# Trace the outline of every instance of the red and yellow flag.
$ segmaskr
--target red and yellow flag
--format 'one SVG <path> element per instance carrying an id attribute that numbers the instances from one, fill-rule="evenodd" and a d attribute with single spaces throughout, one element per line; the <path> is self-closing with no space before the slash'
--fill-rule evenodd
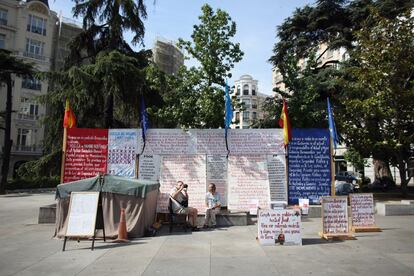
<path id="1" fill-rule="evenodd" d="M 66 128 L 72 128 L 76 127 L 76 118 L 73 112 L 70 107 L 69 102 L 69 100 L 66 100 L 65 110 L 63 123 L 63 127 Z"/>
<path id="2" fill-rule="evenodd" d="M 288 111 L 286 103 L 285 98 L 283 98 L 283 106 L 279 121 L 279 126 L 283 128 L 283 135 L 285 148 L 287 146 L 289 142 L 292 138 L 291 130 L 291 126 L 288 115 Z"/>

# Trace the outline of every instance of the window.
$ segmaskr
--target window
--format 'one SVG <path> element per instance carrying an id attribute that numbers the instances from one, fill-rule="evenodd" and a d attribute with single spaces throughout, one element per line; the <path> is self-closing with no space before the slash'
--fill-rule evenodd
<path id="1" fill-rule="evenodd" d="M 239 85 L 238 87 L 237 85 L 237 88 L 236 95 L 240 95 L 240 90 L 241 90 Z"/>
<path id="2" fill-rule="evenodd" d="M 5 44 L 6 36 L 4 34 L 0 34 L 0 49 L 4 49 L 5 48 Z"/>
<path id="3" fill-rule="evenodd" d="M 258 113 L 254 112 L 252 114 L 252 119 L 255 120 L 257 119 L 257 114 Z"/>
<path id="4" fill-rule="evenodd" d="M 244 121 L 248 121 L 250 116 L 250 113 L 248 111 L 244 111 L 246 112 L 243 112 L 243 119 Z"/>
<path id="5" fill-rule="evenodd" d="M 30 89 L 32 90 L 36 90 L 40 91 L 41 89 L 41 81 L 35 78 L 25 77 L 24 76 L 22 83 L 22 88 Z"/>
<path id="6" fill-rule="evenodd" d="M 236 112 L 235 119 L 236 121 L 240 121 L 240 113 L 238 112 Z"/>
<path id="7" fill-rule="evenodd" d="M 252 100 L 252 104 L 251 107 L 255 109 L 257 108 L 257 100 Z"/>
<path id="8" fill-rule="evenodd" d="M 28 20 L 27 27 L 27 31 L 28 31 L 46 36 L 46 19 L 41 18 L 33 15 L 29 15 Z"/>
<path id="9" fill-rule="evenodd" d="M 251 107 L 250 104 L 250 99 L 243 99 L 242 102 L 245 108 L 250 108 Z"/>
<path id="10" fill-rule="evenodd" d="M 4 9 L 0 9 L 0 25 L 7 25 L 7 19 L 8 11 Z"/>
<path id="11" fill-rule="evenodd" d="M 25 56 L 37 59 L 43 60 L 46 58 L 42 55 L 44 55 L 44 47 L 45 43 L 32 39 L 26 39 L 26 49 Z"/>
<path id="12" fill-rule="evenodd" d="M 19 120 L 20 119 L 31 120 L 36 120 L 38 119 L 39 111 L 39 104 L 32 102 L 29 98 L 21 97 L 20 111 L 18 115 Z"/>
<path id="13" fill-rule="evenodd" d="M 243 95 L 249 95 L 249 87 L 246 83 L 243 87 Z"/>
<path id="14" fill-rule="evenodd" d="M 252 88 L 252 95 L 256 95 L 256 88 L 254 85 Z"/>
<path id="15" fill-rule="evenodd" d="M 30 146 L 34 144 L 34 135 L 33 130 L 18 128 L 17 145 L 20 146 Z"/>

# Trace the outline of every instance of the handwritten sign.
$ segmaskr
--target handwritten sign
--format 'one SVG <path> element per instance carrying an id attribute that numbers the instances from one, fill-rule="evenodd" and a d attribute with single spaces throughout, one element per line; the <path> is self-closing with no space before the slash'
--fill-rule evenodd
<path id="1" fill-rule="evenodd" d="M 289 188 L 288 193 L 289 197 L 288 204 L 298 204 L 298 198 L 308 198 L 311 203 L 319 203 L 321 197 L 331 195 L 331 176 L 330 153 L 329 131 L 324 129 L 293 129 L 292 135 L 293 137 L 288 148 Z"/>
<path id="2" fill-rule="evenodd" d="M 339 196 L 337 197 L 322 197 L 322 209 L 323 231 L 324 234 L 349 234 L 348 219 L 348 198 L 345 196 Z"/>
<path id="3" fill-rule="evenodd" d="M 109 129 L 108 136 L 108 161 L 107 170 L 108 174 L 128 177 L 135 178 L 136 175 L 135 168 L 137 149 L 138 135 L 136 129 Z"/>
<path id="4" fill-rule="evenodd" d="M 352 226 L 356 227 L 360 227 L 375 226 L 374 204 L 373 195 L 372 193 L 362 193 L 360 194 L 350 194 L 350 199 L 352 219 Z"/>
<path id="5" fill-rule="evenodd" d="M 157 181 L 159 181 L 160 177 L 161 156 L 157 155 L 145 154 L 139 156 L 139 179 Z"/>
<path id="6" fill-rule="evenodd" d="M 108 137 L 108 130 L 106 129 L 69 128 L 67 136 L 67 145 L 65 158 L 63 183 L 93 177 L 99 174 L 105 174 L 107 170 Z"/>
<path id="7" fill-rule="evenodd" d="M 309 213 L 309 199 L 299 199 L 299 205 L 302 211 L 303 216 L 304 215 L 308 215 Z"/>
<path id="8" fill-rule="evenodd" d="M 72 192 L 70 198 L 70 205 L 68 215 L 68 223 L 66 231 L 66 236 L 94 236 L 95 231 L 95 227 L 97 212 L 99 197 L 99 192 Z"/>
<path id="9" fill-rule="evenodd" d="M 180 129 L 148 129 L 146 136 L 146 145 L 144 150 L 144 154 L 170 155 L 173 154 L 178 155 L 191 154 L 195 154 L 195 138 L 188 132 L 184 131 Z M 139 148 L 142 148 L 143 144 L 142 138 L 140 135 L 139 142 Z"/>
<path id="10" fill-rule="evenodd" d="M 246 211 L 250 210 L 250 202 L 253 198 L 259 200 L 259 206 L 262 208 L 268 208 L 270 199 L 266 157 L 265 155 L 250 155 L 246 156 L 229 156 L 228 161 L 228 208 L 232 210 Z"/>
<path id="11" fill-rule="evenodd" d="M 206 129 L 204 130 L 192 130 L 188 131 L 193 134 L 191 135 L 196 137 L 196 154 L 222 155 L 227 154 L 227 150 L 225 144 L 225 139 L 224 130 L 220 129 Z"/>
<path id="12" fill-rule="evenodd" d="M 206 181 L 206 155 L 179 155 L 175 156 L 171 155 L 162 156 L 161 164 L 160 191 L 158 201 L 157 212 L 168 212 L 168 200 L 170 191 L 175 187 L 178 181 L 182 181 L 186 184 L 188 184 L 189 206 L 196 208 L 202 213 L 205 209 Z"/>
<path id="13" fill-rule="evenodd" d="M 213 182 L 216 186 L 216 191 L 220 194 L 221 198 L 221 206 L 227 206 L 227 160 L 226 156 L 218 155 L 207 155 L 207 185 Z"/>
<path id="14" fill-rule="evenodd" d="M 232 155 L 247 155 L 251 154 L 255 155 L 260 154 L 284 154 L 285 150 L 284 149 L 282 129 L 231 129 L 228 134 L 229 148 Z"/>
<path id="15" fill-rule="evenodd" d="M 269 181 L 270 197 L 270 201 L 287 201 L 286 173 L 286 166 L 285 155 L 279 155 L 273 154 L 275 155 L 267 155 L 267 165 Z"/>
<path id="16" fill-rule="evenodd" d="M 258 218 L 258 237 L 260 244 L 265 245 L 273 245 L 277 244 L 290 245 L 302 245 L 301 228 L 301 218 L 300 214 L 298 210 L 290 210 L 260 210 Z M 284 234 L 284 240 L 282 243 L 280 234 Z"/>

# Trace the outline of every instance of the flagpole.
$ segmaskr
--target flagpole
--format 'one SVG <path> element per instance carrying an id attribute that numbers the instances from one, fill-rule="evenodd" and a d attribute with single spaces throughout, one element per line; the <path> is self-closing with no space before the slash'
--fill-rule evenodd
<path id="1" fill-rule="evenodd" d="M 67 140 L 67 129 L 68 128 L 64 127 L 63 137 L 62 150 L 61 171 L 60 182 L 61 183 L 63 183 L 64 177 L 65 160 L 66 156 Z"/>
<path id="2" fill-rule="evenodd" d="M 288 149 L 289 143 L 285 148 L 285 164 L 286 182 L 286 188 L 287 200 L 287 204 L 289 204 L 289 177 L 288 173 L 289 159 Z"/>
<path id="3" fill-rule="evenodd" d="M 335 196 L 336 195 L 335 186 L 335 171 L 334 158 L 335 154 L 333 148 L 333 142 L 331 136 L 330 137 L 330 156 L 331 174 L 331 196 Z"/>

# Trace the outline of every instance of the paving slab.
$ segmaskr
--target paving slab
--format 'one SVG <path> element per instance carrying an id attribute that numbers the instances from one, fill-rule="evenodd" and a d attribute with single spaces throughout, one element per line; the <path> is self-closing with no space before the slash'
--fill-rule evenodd
<path id="1" fill-rule="evenodd" d="M 178 231 L 168 234 L 168 226 L 163 226 L 157 236 L 136 239 L 127 244 L 119 244 L 97 240 L 94 251 L 90 251 L 91 241 L 68 241 L 67 251 L 62 252 L 63 240 L 52 239 L 54 232 L 54 224 L 37 224 L 37 219 L 39 207 L 54 202 L 54 193 L 38 194 L 23 193 L 0 197 L 0 275 L 175 275 L 350 275 L 414 275 L 414 220 L 407 216 L 376 216 L 376 223 L 383 232 L 369 233 L 356 233 L 357 240 L 337 241 L 327 241 L 319 239 L 318 232 L 322 229 L 321 218 L 307 218 L 303 220 L 302 227 L 303 246 L 262 246 L 256 241 L 257 225 L 224 227 L 200 232 L 186 232 Z"/>

